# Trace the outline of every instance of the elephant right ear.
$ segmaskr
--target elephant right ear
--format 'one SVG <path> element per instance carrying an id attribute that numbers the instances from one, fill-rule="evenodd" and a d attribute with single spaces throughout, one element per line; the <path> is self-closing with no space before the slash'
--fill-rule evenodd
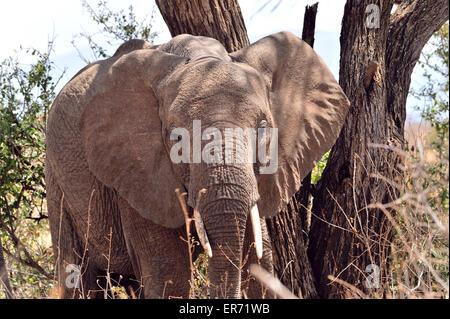
<path id="1" fill-rule="evenodd" d="M 176 198 L 175 189 L 183 187 L 172 171 L 171 163 L 163 142 L 158 102 L 153 89 L 161 83 L 177 66 L 186 63 L 184 58 L 151 49 L 145 49 L 114 57 L 99 63 L 95 66 L 93 78 L 87 91 L 85 105 L 80 124 L 84 148 L 90 171 L 103 183 L 114 190 L 145 218 L 164 226 L 174 228 L 184 224 L 184 218 Z"/>
<path id="2" fill-rule="evenodd" d="M 257 184 L 261 199 L 258 204 L 262 216 L 269 217 L 281 211 L 299 188 L 302 180 L 313 168 L 315 164 L 333 145 L 338 137 L 350 104 L 342 89 L 324 62 L 308 44 L 289 32 L 280 32 L 264 38 L 253 44 L 231 54 L 233 61 L 249 65 L 259 73 L 266 83 L 268 90 L 268 97 L 274 127 L 278 129 L 278 152 L 270 155 L 277 159 L 277 168 L 275 172 L 270 174 L 261 174 Z"/>

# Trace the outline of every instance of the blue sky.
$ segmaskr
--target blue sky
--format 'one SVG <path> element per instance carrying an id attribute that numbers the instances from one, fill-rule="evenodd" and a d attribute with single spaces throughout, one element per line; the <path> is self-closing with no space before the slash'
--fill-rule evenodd
<path id="1" fill-rule="evenodd" d="M 48 40 L 54 38 L 55 42 L 53 55 L 57 68 L 61 71 L 66 69 L 66 74 L 61 82 L 66 83 L 85 63 L 79 56 L 76 50 L 71 43 L 73 37 L 82 32 L 93 34 L 99 30 L 98 25 L 90 19 L 89 15 L 83 7 L 80 0 L 42 0 L 38 1 L 26 0 L 17 0 L 13 1 L 0 1 L 0 28 L 2 35 L 2 44 L 0 48 L 0 61 L 14 54 L 14 50 L 20 47 L 32 47 L 45 51 Z M 318 1 L 302 0 L 244 0 L 239 1 L 251 43 L 265 36 L 283 30 L 288 30 L 299 36 L 301 35 L 305 5 L 314 3 Z M 339 65 L 339 42 L 340 28 L 345 0 L 320 0 L 316 24 L 316 32 L 315 49 L 323 59 L 337 78 Z M 108 0 L 109 7 L 115 10 L 126 9 L 132 4 L 139 20 L 149 16 L 154 6 L 155 12 L 153 23 L 153 31 L 160 33 L 154 43 L 163 43 L 169 41 L 171 36 L 153 0 Z M 413 87 L 420 88 L 422 81 L 420 70 L 415 70 L 412 82 Z M 412 111 L 412 105 L 420 102 L 409 98 L 408 105 L 408 115 L 418 118 Z M 87 45 L 80 42 L 77 47 L 88 56 L 89 52 Z M 25 64 L 29 62 L 24 56 L 20 61 Z M 94 6 L 98 0 L 90 0 L 89 3 Z M 117 48 L 110 48 L 111 53 Z"/>

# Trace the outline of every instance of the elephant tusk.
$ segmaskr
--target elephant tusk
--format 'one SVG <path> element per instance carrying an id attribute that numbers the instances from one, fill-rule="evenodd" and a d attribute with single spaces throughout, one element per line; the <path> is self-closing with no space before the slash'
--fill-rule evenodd
<path id="1" fill-rule="evenodd" d="M 194 213 L 195 225 L 198 236 L 201 244 L 210 259 L 213 257 L 211 246 L 208 239 L 201 216 L 197 210 L 195 210 Z"/>
<path id="2" fill-rule="evenodd" d="M 255 243 L 256 254 L 258 259 L 261 259 L 263 254 L 262 235 L 260 220 L 258 208 L 256 204 L 252 207 L 252 208 L 250 212 L 250 216 L 253 228 L 254 237 Z"/>
<path id="3" fill-rule="evenodd" d="M 207 191 L 203 189 L 199 191 L 196 204 L 194 210 L 194 220 L 197 233 L 201 244 L 210 259 L 211 258 L 213 257 L 212 251 L 204 225 L 203 221 L 200 214 L 198 210 L 198 206 L 200 201 L 201 195 Z"/>

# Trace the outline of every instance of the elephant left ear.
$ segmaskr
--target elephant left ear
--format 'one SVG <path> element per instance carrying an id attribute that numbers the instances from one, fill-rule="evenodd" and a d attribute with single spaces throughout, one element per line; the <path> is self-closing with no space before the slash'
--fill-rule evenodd
<path id="1" fill-rule="evenodd" d="M 114 190 L 143 217 L 165 227 L 176 228 L 184 224 L 185 220 L 178 203 L 175 192 L 176 188 L 184 189 L 182 183 L 172 170 L 172 163 L 165 148 L 162 125 L 159 115 L 160 105 L 154 91 L 171 72 L 184 65 L 187 59 L 152 49 L 144 49 L 130 52 L 102 61 L 87 71 L 88 75 L 81 76 L 79 81 L 89 89 L 85 95 L 77 99 L 83 110 L 80 120 L 81 132 L 85 154 L 90 172 L 105 185 Z"/>
<path id="2" fill-rule="evenodd" d="M 331 148 L 339 134 L 350 104 L 346 96 L 328 68 L 323 61 L 308 44 L 289 32 L 281 32 L 264 38 L 249 46 L 235 52 L 230 55 L 235 62 L 245 63 L 257 70 L 264 79 L 269 89 L 271 111 L 275 126 L 278 130 L 278 154 L 270 154 L 278 157 L 278 167 L 274 174 L 261 174 L 258 183 L 260 197 L 259 208 L 261 215 L 268 217 L 274 215 L 284 208 L 289 200 L 301 186 L 301 181 L 312 169 L 321 156 Z"/>

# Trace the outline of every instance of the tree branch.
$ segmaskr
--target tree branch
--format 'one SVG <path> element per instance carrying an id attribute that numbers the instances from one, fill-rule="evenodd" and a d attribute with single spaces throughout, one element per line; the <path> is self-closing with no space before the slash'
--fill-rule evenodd
<path id="1" fill-rule="evenodd" d="M 420 57 L 421 51 L 430 38 L 449 18 L 449 4 L 448 0 L 435 0 L 431 1 L 425 0 L 411 0 L 404 1 L 400 4 L 395 12 L 391 15 L 389 32 L 387 42 L 388 48 L 387 65 L 390 66 L 394 60 L 402 60 L 404 65 L 413 67 Z"/>
<path id="2" fill-rule="evenodd" d="M 51 280 L 55 279 L 53 275 L 49 273 L 38 264 L 33 258 L 25 246 L 16 235 L 1 218 L 0 221 L 0 225 L 2 229 L 3 229 L 10 235 L 11 239 L 19 251 L 21 250 L 25 255 L 26 259 L 23 259 L 20 255 L 20 251 L 18 256 L 16 256 L 5 248 L 3 246 L 3 252 L 15 260 L 25 265 L 33 268 L 37 270 L 46 277 Z"/>
<path id="3" fill-rule="evenodd" d="M 315 28 L 316 18 L 318 7 L 318 2 L 310 6 L 310 5 L 305 6 L 305 10 L 303 28 L 302 35 L 302 39 L 306 42 L 312 47 L 314 46 L 314 38 Z"/>
<path id="4" fill-rule="evenodd" d="M 395 12 L 391 15 L 387 43 L 386 58 L 387 106 L 392 117 L 390 120 L 398 129 L 400 140 L 403 134 L 404 126 L 404 120 L 406 117 L 406 100 L 408 96 L 411 79 L 411 75 L 416 64 L 424 47 L 433 34 L 449 19 L 449 4 L 448 0 L 435 0 L 431 1 L 423 0 L 405 0 L 400 4 Z"/>

